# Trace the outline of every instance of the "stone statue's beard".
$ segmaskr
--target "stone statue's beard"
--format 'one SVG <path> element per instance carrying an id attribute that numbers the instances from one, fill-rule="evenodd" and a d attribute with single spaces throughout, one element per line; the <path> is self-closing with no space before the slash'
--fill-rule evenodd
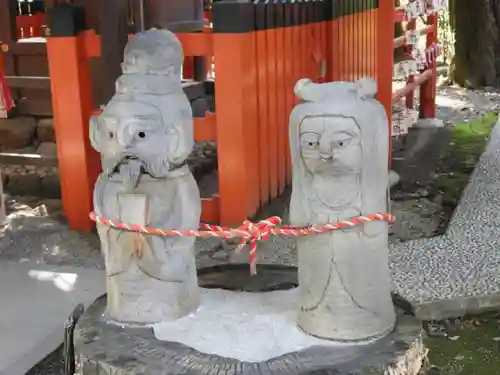
<path id="1" fill-rule="evenodd" d="M 165 158 L 155 157 L 148 160 L 144 162 L 144 167 L 146 171 L 150 175 L 155 178 L 162 178 L 167 176 L 171 168 L 170 163 Z"/>
<path id="2" fill-rule="evenodd" d="M 135 157 L 125 157 L 122 156 L 118 157 L 103 159 L 103 167 L 104 173 L 110 175 L 118 172 L 122 180 L 127 186 L 127 187 L 132 189 L 136 187 L 139 181 L 140 175 L 146 173 L 155 178 L 163 178 L 168 176 L 172 166 L 169 161 L 162 157 L 151 157 L 146 160 L 145 161 Z"/>
<path id="3" fill-rule="evenodd" d="M 142 162 L 136 159 L 133 159 L 119 165 L 118 168 L 121 179 L 127 190 L 132 190 L 136 188 L 139 182 L 142 166 Z"/>

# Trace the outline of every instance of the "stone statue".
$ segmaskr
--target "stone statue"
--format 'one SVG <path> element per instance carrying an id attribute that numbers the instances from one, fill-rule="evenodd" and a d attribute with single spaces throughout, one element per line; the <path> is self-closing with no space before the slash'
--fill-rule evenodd
<path id="1" fill-rule="evenodd" d="M 126 46 L 122 68 L 123 74 L 117 81 L 115 94 L 99 116 L 91 118 L 90 137 L 92 145 L 101 155 L 103 172 L 99 177 L 94 189 L 94 210 L 97 215 L 125 223 L 145 225 L 152 227 L 197 230 L 200 222 L 201 202 L 198 187 L 186 163 L 193 146 L 193 121 L 190 104 L 181 87 L 182 46 L 175 35 L 167 31 L 154 29 L 137 34 Z M 113 320 L 124 323 L 150 324 L 179 318 L 188 314 L 197 308 L 199 301 L 193 237 L 161 237 L 122 231 L 97 224 L 107 272 L 107 304 L 106 315 Z"/>
<path id="2" fill-rule="evenodd" d="M 305 78 L 296 84 L 295 93 L 303 101 L 295 107 L 290 117 L 290 141 L 293 172 L 293 184 L 290 208 L 290 220 L 292 225 L 303 226 L 335 222 L 354 217 L 388 211 L 388 120 L 383 106 L 374 99 L 377 90 L 376 83 L 370 79 L 363 79 L 353 83 L 341 82 L 315 84 Z M 390 293 L 390 278 L 388 264 L 388 222 L 374 222 L 345 230 L 298 238 L 298 262 L 300 297 L 299 326 L 306 332 L 312 335 L 341 342 L 366 342 L 385 336 L 394 328 L 395 314 Z"/>

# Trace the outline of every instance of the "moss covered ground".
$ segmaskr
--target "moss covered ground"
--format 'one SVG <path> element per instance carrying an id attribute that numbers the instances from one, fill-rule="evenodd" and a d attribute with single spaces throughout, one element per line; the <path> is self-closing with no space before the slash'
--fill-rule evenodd
<path id="1" fill-rule="evenodd" d="M 440 337 L 431 337 L 427 339 L 426 344 L 429 349 L 429 358 L 431 366 L 427 375 L 500 375 L 500 314 L 491 314 L 480 317 L 467 319 L 462 321 L 455 327 L 447 332 L 446 336 Z"/>
<path id="2" fill-rule="evenodd" d="M 469 180 L 470 175 L 479 159 L 486 145 L 490 133 L 498 118 L 498 112 L 492 112 L 468 122 L 457 124 L 452 130 L 449 144 L 444 154 L 444 171 L 438 177 L 437 186 L 443 195 L 445 204 L 454 207 L 460 198 L 462 192 Z M 498 373 L 500 375 L 500 369 Z"/>

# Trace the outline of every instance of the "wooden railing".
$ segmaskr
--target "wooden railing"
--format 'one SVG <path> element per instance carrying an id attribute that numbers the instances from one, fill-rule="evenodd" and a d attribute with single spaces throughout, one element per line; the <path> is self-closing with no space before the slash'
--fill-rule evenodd
<path id="1" fill-rule="evenodd" d="M 417 25 L 415 20 L 407 19 L 404 8 L 395 7 L 393 0 L 379 0 L 377 46 L 378 54 L 377 61 L 378 99 L 384 104 L 389 119 L 391 139 L 392 143 L 392 114 L 393 105 L 405 98 L 405 105 L 408 110 L 413 110 L 415 90 L 420 87 L 420 118 L 435 118 L 436 114 L 436 63 L 435 59 L 427 64 L 426 68 L 415 75 L 411 75 L 406 78 L 406 85 L 393 91 L 394 55 L 394 50 L 402 47 L 409 56 L 412 48 L 407 42 L 406 35 L 394 38 L 394 23 L 406 22 L 406 31 L 415 31 Z M 426 26 L 418 31 L 420 35 L 426 37 L 426 46 L 431 47 L 437 40 L 437 18 L 436 14 L 427 15 Z"/>
<path id="2" fill-rule="evenodd" d="M 436 90 L 436 59 L 434 58 L 427 62 L 426 67 L 418 76 L 410 75 L 407 80 L 407 84 L 392 94 L 392 103 L 396 103 L 406 97 L 406 104 L 407 108 L 414 108 L 414 92 L 416 88 L 420 87 L 420 116 L 423 118 L 434 118 L 436 114 L 436 106 L 435 102 Z M 435 13 L 427 16 L 427 25 L 421 29 L 416 30 L 416 24 L 414 20 L 406 20 L 402 8 L 395 8 L 394 15 L 395 22 L 399 22 L 408 21 L 406 31 L 416 31 L 418 35 L 426 37 L 426 48 L 431 48 L 437 41 L 437 16 Z M 394 49 L 404 46 L 408 47 L 405 35 L 394 39 Z"/>
<path id="3" fill-rule="evenodd" d="M 299 78 L 308 77 L 320 82 L 328 80 L 352 80 L 366 76 L 376 77 L 379 85 L 378 99 L 385 105 L 390 120 L 392 103 L 421 85 L 422 116 L 434 117 L 435 66 L 430 66 L 427 71 L 416 77 L 402 90 L 394 92 L 392 88 L 394 48 L 405 44 L 403 39 L 394 39 L 394 24 L 390 21 L 396 18 L 393 0 L 350 0 L 333 2 L 337 8 L 331 9 L 331 1 L 250 3 L 226 2 L 215 3 L 212 10 L 214 29 L 198 33 L 177 34 L 182 44 L 186 57 L 203 57 L 207 61 L 215 60 L 215 101 L 216 113 L 206 113 L 204 117 L 195 119 L 195 140 L 216 140 L 218 156 L 218 192 L 203 200 L 203 221 L 216 222 L 226 225 L 237 225 L 254 214 L 265 204 L 282 193 L 291 180 L 291 165 L 288 147 L 288 117 L 296 101 L 292 88 Z M 100 169 L 99 156 L 90 145 L 88 137 L 89 116 L 96 111 L 93 105 L 89 60 L 101 57 L 100 37 L 90 30 L 74 36 L 50 36 L 47 43 L 55 124 L 58 150 L 64 209 L 70 225 L 75 229 L 91 229 L 94 225 L 87 217 L 92 208 L 92 190 Z M 426 31 L 429 44 L 435 40 L 435 20 L 430 17 L 431 26 Z M 229 13 L 223 6 L 234 7 Z"/>

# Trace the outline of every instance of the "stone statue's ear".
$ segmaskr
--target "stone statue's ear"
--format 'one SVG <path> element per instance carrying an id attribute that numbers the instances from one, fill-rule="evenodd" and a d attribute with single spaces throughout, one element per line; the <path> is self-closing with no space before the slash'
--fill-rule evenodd
<path id="1" fill-rule="evenodd" d="M 176 164 L 180 164 L 184 162 L 190 154 L 192 150 L 193 145 L 192 134 L 183 129 L 183 124 L 178 122 L 173 127 L 169 129 L 169 151 L 170 149 L 169 160 L 170 162 Z"/>
<path id="2" fill-rule="evenodd" d="M 91 116 L 90 119 L 89 134 L 92 147 L 93 147 L 96 151 L 101 152 L 102 137 L 102 132 L 100 128 L 98 116 Z"/>
<path id="3" fill-rule="evenodd" d="M 308 93 L 310 91 L 311 85 L 313 82 L 309 79 L 305 78 L 298 80 L 294 87 L 294 92 L 297 97 L 302 100 L 307 101 L 309 96 Z"/>
<path id="4" fill-rule="evenodd" d="M 374 79 L 370 78 L 363 78 L 359 80 L 355 82 L 355 84 L 357 88 L 357 96 L 361 99 L 374 98 L 377 93 L 377 83 Z"/>

